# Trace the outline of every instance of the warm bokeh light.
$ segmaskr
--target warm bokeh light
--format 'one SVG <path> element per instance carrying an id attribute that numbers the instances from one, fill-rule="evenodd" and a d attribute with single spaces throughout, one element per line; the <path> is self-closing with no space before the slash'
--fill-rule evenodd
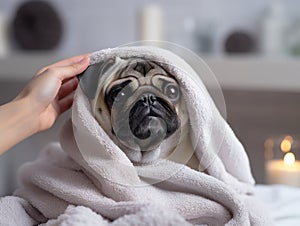
<path id="1" fill-rule="evenodd" d="M 289 135 L 288 135 L 284 138 L 287 140 L 291 142 L 292 144 L 293 142 L 293 137 Z"/>
<path id="2" fill-rule="evenodd" d="M 273 149 L 274 143 L 272 139 L 270 138 L 269 138 L 265 140 L 264 145 L 264 146 L 266 150 Z"/>
<path id="3" fill-rule="evenodd" d="M 264 143 L 265 151 L 265 159 L 269 160 L 273 158 L 274 154 L 273 151 L 274 143 L 273 139 L 269 138 L 267 139 L 266 139 Z"/>
<path id="4" fill-rule="evenodd" d="M 285 136 L 285 139 L 282 141 L 280 146 L 282 151 L 283 152 L 285 153 L 290 151 L 291 149 L 292 143 L 288 138 L 287 140 Z"/>
<path id="5" fill-rule="evenodd" d="M 290 152 L 288 154 L 287 152 L 284 156 L 284 162 L 285 164 L 290 166 L 294 164 L 295 162 L 295 157 L 294 153 Z"/>

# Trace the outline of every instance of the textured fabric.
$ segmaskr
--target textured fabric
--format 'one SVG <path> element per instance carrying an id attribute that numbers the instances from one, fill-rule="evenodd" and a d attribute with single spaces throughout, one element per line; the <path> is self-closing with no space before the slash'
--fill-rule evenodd
<path id="1" fill-rule="evenodd" d="M 276 226 L 293 226 L 300 225 L 300 211 L 299 213 L 300 205 L 300 190 L 298 187 L 294 187 L 285 185 L 257 185 L 255 188 L 255 194 L 261 201 L 267 205 L 270 210 L 272 218 L 274 219 Z"/>
<path id="2" fill-rule="evenodd" d="M 154 47 L 125 47 L 95 52 L 91 57 L 91 64 L 104 64 L 110 60 L 114 65 L 125 59 L 138 58 L 157 62 L 178 81 L 187 109 L 188 118 L 190 127 L 187 133 L 190 143 L 185 143 L 175 149 L 177 154 L 184 156 L 186 149 L 185 144 L 192 146 L 199 165 L 198 171 L 180 162 L 176 162 L 171 159 L 160 159 L 150 164 L 144 165 L 135 165 L 116 144 L 107 133 L 99 124 L 92 113 L 95 101 L 90 97 L 96 97 L 99 90 L 95 87 L 95 96 L 82 91 L 83 86 L 77 89 L 72 110 L 72 116 L 66 123 L 62 130 L 60 144 L 52 144 L 43 151 L 35 162 L 24 165 L 20 171 L 20 187 L 14 194 L 25 200 L 38 210 L 42 216 L 51 220 L 47 223 L 60 222 L 56 225 L 63 224 L 64 219 L 70 220 L 72 216 L 86 219 L 86 215 L 101 215 L 95 219 L 110 224 L 118 223 L 122 224 L 139 225 L 143 218 L 147 225 L 182 225 L 191 223 L 201 225 L 272 225 L 267 211 L 261 203 L 253 195 L 254 182 L 251 173 L 248 159 L 243 147 L 234 134 L 230 127 L 219 113 L 203 84 L 193 69 L 182 59 L 168 51 Z M 164 143 L 161 147 L 165 147 L 170 143 Z M 98 83 L 100 79 L 93 82 Z M 81 208 L 75 206 L 86 206 Z"/>

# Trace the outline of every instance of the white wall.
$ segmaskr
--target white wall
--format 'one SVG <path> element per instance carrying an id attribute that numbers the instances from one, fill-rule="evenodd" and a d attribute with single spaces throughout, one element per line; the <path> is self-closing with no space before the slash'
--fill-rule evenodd
<path id="1" fill-rule="evenodd" d="M 276 0 L 184 0 L 165 0 L 161 1 L 139 0 L 128 0 L 124 1 L 116 0 L 105 1 L 101 0 L 47 0 L 54 5 L 64 21 L 65 27 L 65 34 L 58 50 L 63 56 L 76 54 L 115 46 L 134 41 L 138 39 L 138 12 L 144 4 L 156 2 L 161 5 L 164 11 L 166 31 L 167 35 L 166 39 L 191 48 L 192 39 L 185 26 L 187 21 L 192 18 L 196 20 L 200 23 L 208 19 L 213 19 L 216 24 L 216 39 L 217 44 L 216 51 L 220 52 L 222 48 L 220 46 L 225 36 L 233 29 L 243 29 L 249 31 L 255 35 L 258 30 L 258 25 L 261 18 L 266 7 Z M 0 12 L 5 13 L 11 22 L 14 15 L 15 8 L 22 0 L 0 1 Z M 293 17 L 299 13 L 300 9 L 300 1 L 296 0 L 281 1 L 286 7 L 289 16 Z"/>

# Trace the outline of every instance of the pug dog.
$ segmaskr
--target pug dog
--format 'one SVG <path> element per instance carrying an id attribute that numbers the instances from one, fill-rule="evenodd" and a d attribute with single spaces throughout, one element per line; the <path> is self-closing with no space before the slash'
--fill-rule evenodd
<path id="1" fill-rule="evenodd" d="M 186 120 L 184 103 L 180 87 L 175 78 L 155 62 L 139 59 L 124 60 L 118 59 L 121 63 L 114 69 L 109 70 L 108 75 L 99 85 L 96 99 L 94 105 L 94 111 L 95 117 L 99 123 L 111 138 L 122 150 L 132 162 L 141 164 L 145 163 L 149 163 L 159 158 L 164 158 L 169 155 L 176 146 L 182 137 L 182 130 Z"/>

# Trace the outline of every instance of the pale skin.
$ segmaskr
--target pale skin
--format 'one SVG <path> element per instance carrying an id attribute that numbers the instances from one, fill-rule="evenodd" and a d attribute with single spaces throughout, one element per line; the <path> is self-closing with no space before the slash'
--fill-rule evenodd
<path id="1" fill-rule="evenodd" d="M 85 54 L 60 61 L 45 67 L 40 70 L 17 96 L 17 97 L 10 102 L 1 106 L 0 107 L 0 155 L 2 154 L 21 141 L 36 133 L 49 129 L 60 115 L 71 107 L 73 100 L 74 91 L 78 84 L 78 80 L 76 76 L 85 70 L 89 64 L 89 54 Z"/>

